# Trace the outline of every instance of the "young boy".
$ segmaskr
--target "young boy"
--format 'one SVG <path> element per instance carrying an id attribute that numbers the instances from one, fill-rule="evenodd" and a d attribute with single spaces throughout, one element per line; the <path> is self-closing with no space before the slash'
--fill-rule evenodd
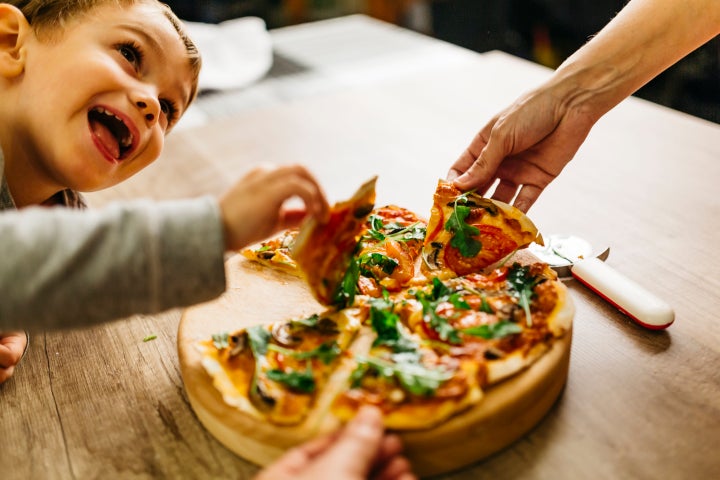
<path id="1" fill-rule="evenodd" d="M 0 332 L 84 325 L 206 301 L 225 291 L 223 257 L 225 250 L 237 249 L 298 222 L 306 212 L 282 209 L 284 200 L 299 195 L 310 214 L 324 216 L 328 205 L 314 178 L 303 167 L 257 168 L 217 201 L 209 197 L 164 203 L 131 202 L 92 212 L 63 208 L 40 208 L 54 205 L 83 206 L 79 192 L 111 187 L 141 170 L 159 157 L 164 139 L 195 96 L 200 65 L 200 55 L 169 8 L 154 0 L 44 0 L 0 2 L 0 170 L 2 174 L 0 229 L 4 252 L 0 257 Z M 0 334 L 0 382 L 10 375 L 26 344 L 24 333 Z"/>

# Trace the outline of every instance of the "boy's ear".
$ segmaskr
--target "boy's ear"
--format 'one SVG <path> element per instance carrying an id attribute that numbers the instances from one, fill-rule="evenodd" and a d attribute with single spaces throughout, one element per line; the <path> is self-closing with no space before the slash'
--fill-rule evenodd
<path id="1" fill-rule="evenodd" d="M 9 78 L 20 75 L 24 71 L 25 55 L 24 43 L 27 36 L 30 31 L 30 26 L 27 20 L 21 11 L 14 6 L 6 3 L 0 3 L 0 76 Z"/>

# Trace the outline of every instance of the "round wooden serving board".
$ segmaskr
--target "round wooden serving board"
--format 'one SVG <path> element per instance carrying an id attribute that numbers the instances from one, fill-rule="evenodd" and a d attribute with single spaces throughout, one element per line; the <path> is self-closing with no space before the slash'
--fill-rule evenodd
<path id="1" fill-rule="evenodd" d="M 186 310 L 179 324 L 178 339 L 179 360 L 184 384 L 193 409 L 207 430 L 229 449 L 247 460 L 259 465 L 268 465 L 289 448 L 322 433 L 338 427 L 339 422 L 326 412 L 330 399 L 320 397 L 316 410 L 299 426 L 279 427 L 240 411 L 224 402 L 201 363 L 202 359 L 196 345 L 198 341 L 208 339 L 215 333 L 232 332 L 255 324 L 286 320 L 320 312 L 324 309 L 314 300 L 301 279 L 265 268 L 237 255 L 226 261 L 228 291 L 218 299 Z M 425 476 L 448 472 L 478 461 L 505 447 L 525 434 L 543 418 L 563 390 L 569 370 L 571 330 L 527 370 L 486 390 L 480 403 L 432 429 L 399 433 L 405 443 L 405 451 L 418 475 Z"/>

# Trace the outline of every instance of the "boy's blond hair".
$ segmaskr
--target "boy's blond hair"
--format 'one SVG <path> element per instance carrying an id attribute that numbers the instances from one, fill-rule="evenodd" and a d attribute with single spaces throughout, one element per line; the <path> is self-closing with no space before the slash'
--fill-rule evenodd
<path id="1" fill-rule="evenodd" d="M 156 0 L 9 0 L 3 3 L 8 3 L 20 9 L 31 26 L 39 34 L 50 34 L 54 31 L 63 29 L 68 21 L 88 12 L 97 7 L 106 5 L 129 6 L 140 3 L 157 5 L 174 27 L 185 46 L 190 67 L 193 74 L 193 82 L 190 99 L 194 99 L 197 93 L 198 78 L 201 66 L 201 56 L 196 46 L 186 33 L 181 22 L 168 5 Z"/>

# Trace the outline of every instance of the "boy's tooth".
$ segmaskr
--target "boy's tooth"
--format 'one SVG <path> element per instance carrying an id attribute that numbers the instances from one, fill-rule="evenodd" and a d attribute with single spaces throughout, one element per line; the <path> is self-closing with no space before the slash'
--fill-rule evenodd
<path id="1" fill-rule="evenodd" d="M 123 147 L 127 147 L 131 145 L 133 139 L 132 134 L 127 135 L 129 136 L 123 137 L 122 142 L 121 142 Z"/>

